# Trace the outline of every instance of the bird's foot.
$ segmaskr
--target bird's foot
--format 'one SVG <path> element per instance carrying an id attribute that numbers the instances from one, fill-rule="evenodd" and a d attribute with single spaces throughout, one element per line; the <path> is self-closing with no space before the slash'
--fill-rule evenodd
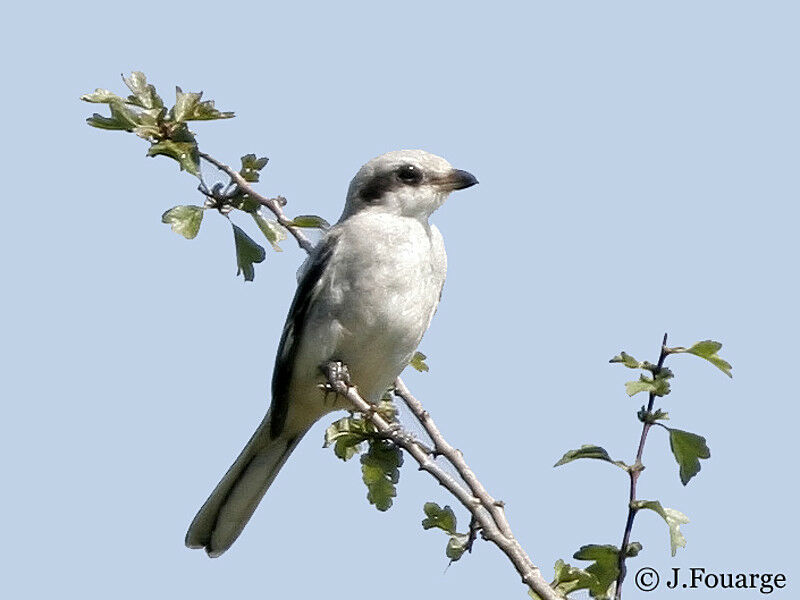
<path id="1" fill-rule="evenodd" d="M 328 380 L 318 386 L 325 392 L 325 398 L 330 393 L 338 394 L 339 392 L 335 386 L 336 383 L 343 383 L 348 391 L 354 387 L 351 381 L 349 371 L 346 365 L 340 361 L 331 361 L 320 366 L 320 369 Z"/>

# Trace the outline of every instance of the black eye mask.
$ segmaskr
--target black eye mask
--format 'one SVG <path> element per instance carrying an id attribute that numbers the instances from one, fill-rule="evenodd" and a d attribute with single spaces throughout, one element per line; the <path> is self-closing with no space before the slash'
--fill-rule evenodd
<path id="1" fill-rule="evenodd" d="M 374 202 L 378 200 L 385 194 L 407 185 L 415 186 L 420 184 L 423 179 L 423 174 L 421 169 L 413 165 L 405 164 L 391 171 L 379 173 L 372 177 L 360 190 L 359 195 L 364 202 Z"/>

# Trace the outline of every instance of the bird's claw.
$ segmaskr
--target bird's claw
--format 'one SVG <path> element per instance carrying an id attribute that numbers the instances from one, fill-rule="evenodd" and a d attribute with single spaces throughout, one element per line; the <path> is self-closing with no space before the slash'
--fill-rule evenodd
<path id="1" fill-rule="evenodd" d="M 354 387 L 351 380 L 348 368 L 342 361 L 331 361 L 322 365 L 321 369 L 328 381 L 319 385 L 326 393 L 337 392 L 334 384 L 338 382 L 343 383 L 348 390 Z"/>
<path id="2" fill-rule="evenodd" d="M 329 382 L 325 382 L 317 385 L 317 387 L 324 393 L 323 399 L 323 403 L 326 403 L 328 399 L 328 396 L 332 393 L 336 395 L 337 393 L 333 386 Z"/>

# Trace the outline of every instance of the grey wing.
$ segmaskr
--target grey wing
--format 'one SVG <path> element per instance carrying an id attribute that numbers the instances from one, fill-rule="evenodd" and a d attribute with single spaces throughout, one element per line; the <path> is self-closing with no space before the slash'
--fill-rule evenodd
<path id="1" fill-rule="evenodd" d="M 297 289 L 286 320 L 278 349 L 272 382 L 272 414 L 270 426 L 270 434 L 273 439 L 279 436 L 285 425 L 289 408 L 289 387 L 292 379 L 294 363 L 299 349 L 310 308 L 314 303 L 319 290 L 319 283 L 328 265 L 336 243 L 336 235 L 327 235 L 314 250 L 299 280 Z"/>

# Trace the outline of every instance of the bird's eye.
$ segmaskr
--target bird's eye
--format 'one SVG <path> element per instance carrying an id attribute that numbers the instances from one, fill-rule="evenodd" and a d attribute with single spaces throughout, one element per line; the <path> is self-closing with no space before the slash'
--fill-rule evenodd
<path id="1" fill-rule="evenodd" d="M 408 164 L 400 166 L 397 170 L 397 175 L 400 180 L 407 184 L 412 185 L 418 184 L 422 181 L 423 177 L 422 171 L 414 165 Z"/>

